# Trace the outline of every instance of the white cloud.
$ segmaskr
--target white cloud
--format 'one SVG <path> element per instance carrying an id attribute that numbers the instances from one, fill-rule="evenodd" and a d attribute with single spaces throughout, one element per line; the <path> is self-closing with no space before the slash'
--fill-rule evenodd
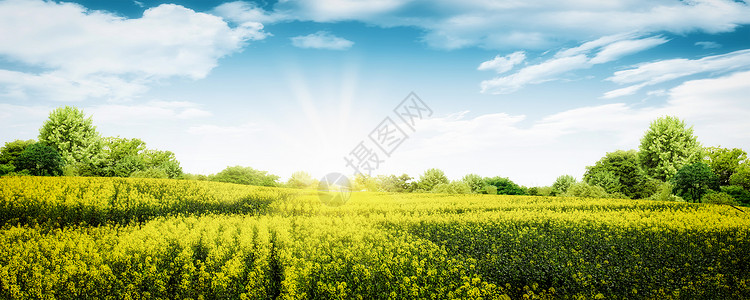
<path id="1" fill-rule="evenodd" d="M 478 70 L 493 70 L 499 74 L 504 73 L 509 71 L 516 65 L 524 61 L 526 57 L 524 51 L 518 51 L 505 56 L 497 55 L 493 60 L 483 62 L 479 65 Z"/>
<path id="2" fill-rule="evenodd" d="M 23 78 L 8 79 L 9 69 L 0 80 L 0 86 L 10 86 L 16 90 L 35 90 L 44 89 L 51 94 L 59 93 L 76 99 L 91 97 L 118 98 L 141 92 L 146 87 L 144 83 L 157 79 L 177 76 L 198 79 L 205 77 L 216 65 L 218 59 L 240 49 L 247 41 L 265 38 L 261 23 L 245 23 L 232 29 L 220 18 L 209 14 L 199 13 L 178 5 L 166 4 L 146 10 L 141 18 L 127 19 L 102 11 L 91 11 L 77 4 L 39 1 L 12 0 L 0 2 L 0 55 L 14 61 L 46 70 L 39 73 L 16 74 Z M 43 87 L 43 82 L 53 83 L 47 88 Z"/>
<path id="3" fill-rule="evenodd" d="M 222 4 L 213 9 L 212 13 L 222 17 L 235 23 L 240 24 L 251 22 L 255 22 L 264 24 L 273 23 L 290 20 L 292 19 L 291 17 L 283 14 L 269 12 L 259 7 L 253 2 L 235 1 Z"/>
<path id="4" fill-rule="evenodd" d="M 558 79 L 565 74 L 571 71 L 589 68 L 594 65 L 608 62 L 619 59 L 624 56 L 648 49 L 667 42 L 664 38 L 659 37 L 637 38 L 637 35 L 629 34 L 618 34 L 620 35 L 607 36 L 585 43 L 577 47 L 560 51 L 552 58 L 538 64 L 527 66 L 512 74 L 495 78 L 490 80 L 486 80 L 481 83 L 481 89 L 482 93 L 503 94 L 512 93 L 529 84 L 537 84 Z M 498 58 L 485 62 L 479 66 L 493 64 Z"/>
<path id="5" fill-rule="evenodd" d="M 743 71 L 717 78 L 688 81 L 661 94 L 668 98 L 664 104 L 651 105 L 616 103 L 575 108 L 546 116 L 530 123 L 526 116 L 497 113 L 471 117 L 465 112 L 449 116 L 431 118 L 421 122 L 418 130 L 388 164 L 387 172 L 408 172 L 413 175 L 418 174 L 428 167 L 441 167 L 455 179 L 469 172 L 475 172 L 485 176 L 508 176 L 514 181 L 528 185 L 539 184 L 544 185 L 551 184 L 556 176 L 568 173 L 580 178 L 586 165 L 591 165 L 606 152 L 621 149 L 637 149 L 643 134 L 654 119 L 666 115 L 675 115 L 694 126 L 696 136 L 705 146 L 720 145 L 731 147 L 750 148 L 750 104 L 746 95 L 750 94 L 750 71 Z M 396 166 L 409 166 L 410 169 L 399 170 Z"/>
<path id="6" fill-rule="evenodd" d="M 296 47 L 303 48 L 337 50 L 346 50 L 353 46 L 354 42 L 336 36 L 326 31 L 319 31 L 310 35 L 291 37 L 292 44 Z"/>
<path id="7" fill-rule="evenodd" d="M 590 61 L 593 64 L 599 64 L 617 60 L 625 56 L 640 52 L 662 44 L 667 42 L 666 39 L 659 37 L 651 37 L 649 38 L 634 40 L 628 40 L 618 41 L 603 47 Z"/>
<path id="8" fill-rule="evenodd" d="M 744 70 L 750 68 L 750 49 L 746 49 L 719 55 L 709 56 L 699 59 L 692 60 L 688 59 L 672 59 L 640 64 L 633 68 L 615 72 L 608 80 L 618 84 L 630 84 L 630 86 L 605 93 L 604 99 L 633 94 L 645 87 L 701 73 L 725 73 L 738 70 Z"/>
<path id="9" fill-rule="evenodd" d="M 696 44 L 694 45 L 702 47 L 704 49 L 715 49 L 720 48 L 723 46 L 720 44 L 715 42 L 709 41 L 700 41 L 695 43 Z"/>
<path id="10" fill-rule="evenodd" d="M 291 20 L 323 22 L 358 21 L 383 27 L 412 26 L 425 30 L 422 40 L 432 47 L 450 49 L 478 46 L 495 49 L 540 49 L 559 46 L 569 42 L 581 42 L 596 37 L 618 34 L 625 32 L 638 32 L 642 34 L 665 32 L 680 34 L 697 31 L 712 33 L 733 31 L 738 25 L 750 24 L 750 6 L 746 2 L 727 0 L 697 0 L 693 1 L 665 0 L 654 1 L 642 0 L 583 1 L 577 0 L 506 1 L 464 0 L 396 0 L 374 1 L 350 0 L 287 0 L 278 2 L 269 13 L 247 2 L 236 2 L 229 6 L 238 10 L 220 13 L 238 20 L 272 21 Z M 248 17 L 236 17 L 243 14 L 239 10 L 246 11 Z"/>

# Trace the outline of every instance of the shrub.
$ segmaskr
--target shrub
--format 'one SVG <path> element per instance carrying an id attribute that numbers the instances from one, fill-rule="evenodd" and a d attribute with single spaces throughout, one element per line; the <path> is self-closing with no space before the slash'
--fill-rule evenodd
<path id="1" fill-rule="evenodd" d="M 739 204 L 733 197 L 726 193 L 722 192 L 707 192 L 701 199 L 703 203 L 722 204 L 733 205 L 737 205 Z"/>
<path id="2" fill-rule="evenodd" d="M 741 186 L 733 185 L 731 186 L 725 186 L 721 187 L 721 191 L 729 195 L 739 202 L 745 205 L 750 205 L 750 191 L 746 190 Z"/>

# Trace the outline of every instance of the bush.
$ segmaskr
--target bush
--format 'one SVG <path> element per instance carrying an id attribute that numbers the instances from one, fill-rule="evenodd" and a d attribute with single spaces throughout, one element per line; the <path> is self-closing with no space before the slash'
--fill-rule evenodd
<path id="1" fill-rule="evenodd" d="M 669 182 L 662 182 L 657 188 L 655 193 L 651 195 L 648 199 L 651 200 L 661 201 L 665 201 L 684 202 L 684 201 L 681 197 L 677 196 L 672 193 L 673 189 L 673 185 Z"/>
<path id="2" fill-rule="evenodd" d="M 502 195 L 524 195 L 526 194 L 523 188 L 518 185 L 509 179 L 497 176 L 490 178 L 485 178 L 484 181 L 489 185 L 495 186 L 497 189 L 496 193 Z"/>
<path id="3" fill-rule="evenodd" d="M 472 193 L 471 189 L 469 185 L 463 182 L 459 181 L 453 181 L 447 184 L 441 183 L 436 185 L 431 192 L 435 193 L 458 194 L 468 194 Z"/>
<path id="4" fill-rule="evenodd" d="M 488 186 L 485 186 L 482 193 L 485 194 L 497 195 L 497 187 L 490 185 L 486 185 Z"/>
<path id="5" fill-rule="evenodd" d="M 210 177 L 212 181 L 249 185 L 262 186 L 278 186 L 277 180 L 280 178 L 265 171 L 256 170 L 250 167 L 232 166 L 234 167 L 229 167 Z"/>
<path id="6" fill-rule="evenodd" d="M 703 195 L 702 199 L 701 199 L 703 203 L 721 204 L 732 205 L 737 205 L 739 204 L 733 197 L 726 193 L 722 192 L 710 192 Z"/>
<path id="7" fill-rule="evenodd" d="M 731 185 L 733 186 L 725 186 L 721 187 L 721 191 L 729 195 L 739 202 L 744 205 L 750 205 L 750 191 L 746 190 L 741 186 Z"/>
<path id="8" fill-rule="evenodd" d="M 552 186 L 553 191 L 553 195 L 560 195 L 566 192 L 572 185 L 576 183 L 576 179 L 573 176 L 569 175 L 563 175 L 558 177 L 555 181 Z"/>
<path id="9" fill-rule="evenodd" d="M 0 176 L 2 176 L 10 173 L 14 171 L 14 166 L 9 164 L 0 164 Z"/>

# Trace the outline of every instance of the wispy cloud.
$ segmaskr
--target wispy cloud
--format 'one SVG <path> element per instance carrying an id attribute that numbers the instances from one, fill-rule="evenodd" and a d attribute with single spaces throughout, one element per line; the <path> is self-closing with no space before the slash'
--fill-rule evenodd
<path id="1" fill-rule="evenodd" d="M 694 45 L 702 47 L 704 49 L 715 49 L 720 48 L 723 46 L 720 44 L 715 42 L 709 41 L 700 41 L 695 43 L 696 44 Z"/>
<path id="2" fill-rule="evenodd" d="M 354 42 L 348 40 L 334 35 L 329 32 L 323 31 L 319 31 L 310 35 L 292 37 L 291 40 L 292 44 L 296 47 L 303 48 L 321 49 L 334 50 L 345 50 L 350 48 L 353 46 Z"/>
<path id="3" fill-rule="evenodd" d="M 536 84 L 556 80 L 563 75 L 575 70 L 586 69 L 598 64 L 607 63 L 638 52 L 666 43 L 668 40 L 662 37 L 655 37 L 639 38 L 632 34 L 620 34 L 618 35 L 606 36 L 593 41 L 587 42 L 577 47 L 559 51 L 553 58 L 534 65 L 529 65 L 510 75 L 498 77 L 490 80 L 486 80 L 481 83 L 481 89 L 482 93 L 501 94 L 512 93 L 530 84 Z M 503 58 L 497 58 L 481 63 L 480 70 L 483 66 L 488 67 L 497 63 L 496 61 Z M 502 67 L 507 69 L 507 63 Z"/>
<path id="4" fill-rule="evenodd" d="M 485 61 L 479 65 L 478 70 L 493 70 L 499 74 L 507 72 L 511 70 L 515 65 L 519 64 L 525 60 L 526 56 L 523 51 L 518 51 L 505 56 L 498 55 L 490 61 Z"/>
<path id="5" fill-rule="evenodd" d="M 612 98 L 634 94 L 642 88 L 700 73 L 723 74 L 734 71 L 750 69 L 750 49 L 746 49 L 719 55 L 709 56 L 699 59 L 671 59 L 641 64 L 629 69 L 618 71 L 606 80 L 619 84 L 630 84 L 627 87 L 607 92 L 603 98 Z"/>
<path id="6" fill-rule="evenodd" d="M 350 0 L 287 0 L 276 3 L 271 11 L 265 11 L 248 2 L 233 2 L 220 11 L 220 15 L 237 20 L 252 20 L 258 22 L 272 22 L 293 20 L 323 22 L 356 21 L 383 27 L 412 26 L 424 30 L 423 41 L 435 48 L 452 49 L 477 46 L 494 49 L 540 49 L 556 47 L 569 42 L 581 42 L 596 37 L 636 31 L 644 34 L 666 32 L 681 34 L 696 31 L 714 33 L 731 31 L 739 25 L 750 24 L 750 3 L 728 0 L 698 0 L 689 2 L 676 0 L 655 1 L 643 0 L 580 1 L 574 0 L 511 1 L 405 0 L 368 1 Z"/>

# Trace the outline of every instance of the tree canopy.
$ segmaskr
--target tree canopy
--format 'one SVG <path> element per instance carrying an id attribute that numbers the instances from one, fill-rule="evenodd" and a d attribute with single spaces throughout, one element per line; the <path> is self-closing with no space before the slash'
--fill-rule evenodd
<path id="1" fill-rule="evenodd" d="M 235 166 L 231 166 L 212 176 L 210 180 L 214 181 L 231 183 L 262 186 L 276 186 L 278 185 L 277 181 L 279 177 L 264 171 L 257 170 L 250 167 Z"/>
<path id="2" fill-rule="evenodd" d="M 64 162 L 60 154 L 53 148 L 42 143 L 35 143 L 30 145 L 20 154 L 16 160 L 16 166 L 18 170 L 25 170 L 29 172 L 29 174 L 37 176 L 57 176 L 62 174 L 62 169 Z"/>
<path id="3" fill-rule="evenodd" d="M 735 148 L 730 149 L 728 148 L 714 147 L 706 148 L 707 152 L 707 163 L 718 177 L 720 185 L 730 185 L 730 178 L 737 170 L 741 164 L 747 161 L 747 153 L 741 149 Z"/>
<path id="4" fill-rule="evenodd" d="M 676 173 L 672 180 L 674 187 L 675 194 L 681 197 L 687 201 L 700 202 L 703 195 L 710 190 L 718 190 L 719 188 L 718 177 L 714 174 L 709 166 L 701 162 L 694 163 L 684 166 Z"/>
<path id="5" fill-rule="evenodd" d="M 693 127 L 687 127 L 685 123 L 676 117 L 670 116 L 665 116 L 653 121 L 641 140 L 639 151 L 639 159 L 640 163 L 647 175 L 653 178 L 664 181 L 671 179 L 677 172 L 683 166 L 700 160 L 701 146 L 697 139 L 693 134 Z"/>
<path id="6" fill-rule="evenodd" d="M 64 106 L 53 110 L 49 115 L 48 119 L 40 129 L 38 141 L 54 148 L 62 157 L 66 164 L 70 167 L 76 168 L 75 172 L 81 175 L 93 175 L 93 166 L 99 163 L 103 155 L 102 148 L 103 147 L 102 140 L 93 123 L 91 117 L 86 117 L 83 111 L 74 107 Z"/>

